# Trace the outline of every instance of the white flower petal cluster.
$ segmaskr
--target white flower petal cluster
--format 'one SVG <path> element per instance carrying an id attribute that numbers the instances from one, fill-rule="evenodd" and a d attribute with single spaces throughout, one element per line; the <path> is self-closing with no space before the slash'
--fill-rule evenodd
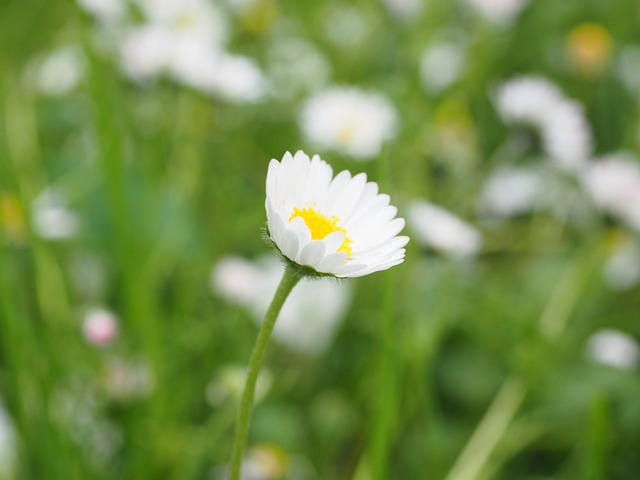
<path id="1" fill-rule="evenodd" d="M 582 180 L 586 190 L 597 207 L 614 216 L 633 229 L 640 232 L 640 161 L 631 155 L 622 153 L 608 156 L 592 163 L 583 171 Z"/>
<path id="2" fill-rule="evenodd" d="M 528 0 L 465 0 L 465 2 L 485 18 L 491 22 L 504 25 L 511 23 L 528 2 Z"/>
<path id="3" fill-rule="evenodd" d="M 479 207 L 481 212 L 497 217 L 508 218 L 533 211 L 539 206 L 545 185 L 543 172 L 537 168 L 510 166 L 502 166 L 491 172 L 484 185 L 479 200 Z"/>
<path id="4" fill-rule="evenodd" d="M 307 140 L 319 148 L 334 150 L 361 160 L 367 160 L 379 155 L 384 143 L 392 139 L 396 133 L 398 120 L 395 108 L 387 98 L 380 94 L 368 92 L 352 87 L 334 87 L 319 92 L 307 100 L 303 107 L 299 122 L 303 133 Z"/>
<path id="5" fill-rule="evenodd" d="M 437 93 L 447 88 L 459 79 L 465 65 L 466 59 L 466 54 L 464 46 L 460 41 L 449 40 L 440 42 L 430 45 L 424 53 L 421 60 L 420 67 L 420 76 L 423 86 L 429 91 Z"/>
<path id="6" fill-rule="evenodd" d="M 274 336 L 276 340 L 291 349 L 313 355 L 322 353 L 330 345 L 335 333 L 351 302 L 352 292 L 350 285 L 339 285 L 334 282 L 317 281 L 315 282 L 301 282 L 291 293 L 281 311 L 274 329 Z M 211 276 L 211 284 L 214 290 L 228 300 L 241 305 L 250 311 L 256 323 L 261 323 L 282 275 L 282 265 L 274 256 L 262 257 L 253 262 L 237 256 L 223 257 L 214 267 Z"/>
<path id="7" fill-rule="evenodd" d="M 621 369 L 631 369 L 635 368 L 640 360 L 640 349 L 636 340 L 626 333 L 613 329 L 606 328 L 598 331 L 591 335 L 587 341 L 587 355 L 596 362 Z"/>
<path id="8" fill-rule="evenodd" d="M 357 277 L 389 268 L 403 262 L 408 237 L 398 235 L 405 225 L 404 219 L 396 218 L 397 208 L 389 204 L 390 196 L 378 193 L 378 185 L 374 182 L 368 182 L 364 173 L 353 176 L 346 170 L 333 177 L 333 169 L 316 154 L 311 158 L 299 150 L 294 156 L 287 152 L 281 161 L 274 159 L 270 162 L 266 182 L 266 208 L 269 236 L 283 256 L 296 264 L 309 267 L 317 272 L 338 277 Z"/>
<path id="9" fill-rule="evenodd" d="M 80 219 L 68 206 L 68 200 L 64 192 L 53 188 L 49 188 L 40 194 L 34 201 L 32 205 L 32 215 L 33 227 L 37 234 L 44 238 L 51 240 L 64 240 L 74 237 L 78 232 L 80 228 Z"/>
<path id="10" fill-rule="evenodd" d="M 545 152 L 558 166 L 570 170 L 576 170 L 582 167 L 591 156 L 592 148 L 591 132 L 582 106 L 566 97 L 555 85 L 545 78 L 537 76 L 522 76 L 509 80 L 498 87 L 495 96 L 496 109 L 507 124 L 523 124 L 531 126 L 539 132 Z"/>
<path id="11" fill-rule="evenodd" d="M 407 219 L 409 228 L 413 231 L 417 239 L 425 246 L 454 257 L 463 257 L 475 254 L 479 251 L 482 245 L 482 237 L 478 230 L 443 208 L 423 200 L 415 200 L 408 205 Z"/>
<path id="12" fill-rule="evenodd" d="M 134 0 L 143 16 L 143 22 L 135 22 L 131 19 L 123 18 L 102 26 L 112 31 L 111 37 L 116 39 L 116 47 L 122 71 L 136 82 L 145 83 L 162 76 L 170 78 L 179 83 L 199 90 L 204 93 L 235 102 L 253 102 L 262 98 L 266 92 L 266 78 L 254 59 L 228 52 L 225 46 L 229 33 L 229 22 L 223 10 L 208 0 Z M 92 8 L 97 0 L 84 0 L 80 3 L 91 12 L 95 13 Z M 107 14 L 102 21 L 107 24 Z"/>
<path id="13" fill-rule="evenodd" d="M 38 63 L 36 77 L 37 88 L 45 95 L 55 97 L 64 95 L 70 92 L 79 85 L 85 74 L 85 59 L 81 50 L 77 45 L 68 45 L 59 48 L 51 52 Z"/>

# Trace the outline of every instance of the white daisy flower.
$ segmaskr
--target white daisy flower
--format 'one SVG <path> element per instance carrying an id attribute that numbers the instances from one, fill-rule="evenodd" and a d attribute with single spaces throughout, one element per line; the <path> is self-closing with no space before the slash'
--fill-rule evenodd
<path id="1" fill-rule="evenodd" d="M 490 174 L 482 190 L 479 200 L 479 205 L 482 212 L 497 217 L 508 218 L 533 211 L 540 205 L 544 191 L 545 177 L 540 169 L 527 167 L 501 166 Z"/>
<path id="2" fill-rule="evenodd" d="M 549 116 L 551 111 L 564 96 L 557 86 L 543 77 L 528 75 L 511 79 L 501 84 L 498 88 L 495 95 L 495 103 L 499 114 L 506 123 L 525 124 L 540 128 Z"/>
<path id="3" fill-rule="evenodd" d="M 509 80 L 498 87 L 494 100 L 499 114 L 507 124 L 523 124 L 534 128 L 540 136 L 544 151 L 559 167 L 570 170 L 576 170 L 584 166 L 591 154 L 592 149 L 591 132 L 582 105 L 565 97 L 563 93 L 552 83 L 543 77 L 535 76 L 522 76 Z"/>
<path id="4" fill-rule="evenodd" d="M 300 126 L 306 138 L 318 147 L 337 151 L 361 160 L 371 159 L 379 154 L 384 143 L 390 140 L 395 136 L 397 125 L 397 115 L 395 109 L 387 98 L 377 93 L 370 93 L 354 88 L 341 88 L 335 87 L 320 92 L 309 99 L 304 105 L 300 118 Z"/>
<path id="5" fill-rule="evenodd" d="M 85 59 L 80 49 L 74 45 L 69 45 L 55 50 L 48 54 L 42 61 L 37 70 L 37 84 L 38 88 L 43 94 L 56 97 L 65 95 L 77 87 L 84 77 L 85 71 Z"/>
<path id="6" fill-rule="evenodd" d="M 42 238 L 53 240 L 62 240 L 74 237 L 80 231 L 80 219 L 68 206 L 68 200 L 65 194 L 61 190 L 50 188 L 41 193 L 33 202 L 32 213 L 32 218 L 34 229 Z"/>
<path id="7" fill-rule="evenodd" d="M 311 275 L 319 273 L 337 277 L 357 277 L 387 269 L 403 262 L 408 237 L 398 235 L 405 225 L 404 219 L 396 218 L 397 208 L 389 204 L 390 199 L 388 195 L 378 193 L 378 185 L 374 182 L 368 182 L 364 173 L 353 176 L 346 170 L 333 177 L 333 169 L 316 154 L 312 159 L 301 150 L 294 155 L 287 152 L 280 163 L 275 158 L 270 162 L 266 182 L 266 209 L 269 235 L 274 244 L 286 259 L 299 266 L 311 268 L 305 269 Z"/>
<path id="8" fill-rule="evenodd" d="M 424 200 L 414 200 L 408 207 L 407 219 L 410 228 L 416 235 L 418 240 L 428 247 L 454 257 L 463 257 L 477 253 L 482 245 L 482 238 L 477 229 L 444 209 Z"/>
<path id="9" fill-rule="evenodd" d="M 428 91 L 436 93 L 440 92 L 455 83 L 460 77 L 465 66 L 466 54 L 464 46 L 460 41 L 452 40 L 448 41 L 444 41 L 430 45 L 423 55 L 420 64 L 420 77 L 423 85 Z"/>
<path id="10" fill-rule="evenodd" d="M 640 164 L 637 159 L 630 155 L 622 153 L 608 156 L 598 161 L 592 163 L 582 176 L 583 184 L 596 206 L 614 216 L 635 230 L 640 232 Z"/>
<path id="11" fill-rule="evenodd" d="M 527 0 L 465 0 L 466 3 L 479 12 L 483 17 L 492 22 L 505 25 L 511 23 L 515 18 L 523 7 L 527 5 Z"/>
<path id="12" fill-rule="evenodd" d="M 603 329 L 596 332 L 590 336 L 587 342 L 587 355 L 596 362 L 621 369 L 631 369 L 635 368 L 640 360 L 640 349 L 636 340 L 626 333 L 612 329 Z"/>

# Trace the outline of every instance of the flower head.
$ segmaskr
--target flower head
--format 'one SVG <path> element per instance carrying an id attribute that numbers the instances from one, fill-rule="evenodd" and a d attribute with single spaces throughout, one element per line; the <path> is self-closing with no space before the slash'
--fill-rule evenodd
<path id="1" fill-rule="evenodd" d="M 269 166 L 266 184 L 266 208 L 269 237 L 285 258 L 303 268 L 309 274 L 324 274 L 337 277 L 357 277 L 389 268 L 403 262 L 408 236 L 397 236 L 405 224 L 404 219 L 396 218 L 397 208 L 389 204 L 390 199 L 388 195 L 378 193 L 378 185 L 374 182 L 368 182 L 365 174 L 352 175 L 346 170 L 333 177 L 333 169 L 316 154 L 311 158 L 299 150 L 294 156 L 287 152 L 281 162 L 273 159 Z"/>
<path id="2" fill-rule="evenodd" d="M 442 208 L 424 200 L 415 200 L 408 205 L 408 216 L 409 226 L 415 233 L 419 241 L 425 246 L 454 257 L 463 257 L 475 254 L 479 251 L 482 245 L 482 237 L 477 229 L 446 210 Z"/>
<path id="3" fill-rule="evenodd" d="M 304 105 L 300 118 L 301 129 L 308 140 L 319 147 L 340 152 L 360 160 L 367 160 L 379 155 L 384 143 L 390 140 L 395 136 L 397 125 L 397 114 L 389 100 L 380 94 L 367 92 L 354 88 L 330 88 L 314 95 Z"/>

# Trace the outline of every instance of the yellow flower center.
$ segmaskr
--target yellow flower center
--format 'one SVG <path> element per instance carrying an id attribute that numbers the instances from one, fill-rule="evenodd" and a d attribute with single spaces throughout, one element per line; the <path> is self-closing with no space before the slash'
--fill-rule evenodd
<path id="1" fill-rule="evenodd" d="M 309 229 L 313 240 L 321 240 L 331 233 L 338 231 L 344 234 L 345 238 L 338 251 L 343 251 L 347 254 L 347 258 L 351 256 L 351 246 L 352 240 L 347 237 L 345 229 L 337 225 L 338 217 L 334 216 L 330 218 L 318 212 L 314 209 L 310 207 L 302 209 L 295 207 L 293 213 L 289 219 L 289 221 L 296 217 L 301 217 Z"/>

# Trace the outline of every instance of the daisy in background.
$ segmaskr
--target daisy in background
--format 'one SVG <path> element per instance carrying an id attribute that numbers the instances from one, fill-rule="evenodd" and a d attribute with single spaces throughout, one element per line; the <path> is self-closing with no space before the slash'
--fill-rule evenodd
<path id="1" fill-rule="evenodd" d="M 332 168 L 316 154 L 311 158 L 301 150 L 294 155 L 287 152 L 280 161 L 272 158 L 267 171 L 265 204 L 269 238 L 285 260 L 284 273 L 265 316 L 249 361 L 248 373 L 239 408 L 230 464 L 230 480 L 240 480 L 246 442 L 257 379 L 268 342 L 283 304 L 301 278 L 317 278 L 325 276 L 341 278 L 357 277 L 388 269 L 403 262 L 408 237 L 398 235 L 404 226 L 404 220 L 396 217 L 397 209 L 390 205 L 390 196 L 378 193 L 378 185 L 374 182 L 368 182 L 365 174 L 353 175 L 345 169 L 334 177 Z"/>
<path id="2" fill-rule="evenodd" d="M 478 201 L 480 212 L 494 217 L 509 218 L 534 211 L 540 206 L 545 190 L 545 176 L 541 168 L 504 165 L 497 168 L 487 177 Z"/>
<path id="3" fill-rule="evenodd" d="M 460 39 L 452 39 L 438 42 L 431 45 L 424 51 L 420 64 L 420 77 L 423 87 L 428 91 L 434 93 L 438 93 L 446 89 L 455 83 L 460 77 L 463 71 L 467 57 L 464 44 Z"/>
<path id="4" fill-rule="evenodd" d="M 494 101 L 497 111 L 506 123 L 512 125 L 524 125 L 532 128 L 539 134 L 544 151 L 554 163 L 565 170 L 576 171 L 584 166 L 592 154 L 592 143 L 591 132 L 582 105 L 569 99 L 549 80 L 538 76 L 521 76 L 502 83 L 495 92 Z"/>
<path id="5" fill-rule="evenodd" d="M 318 92 L 307 100 L 303 106 L 299 120 L 300 127 L 306 139 L 317 147 L 329 150 L 334 150 L 359 160 L 369 160 L 379 155 L 384 144 L 395 137 L 398 121 L 396 110 L 388 99 L 379 93 L 367 92 L 354 87 L 334 87 Z"/>
<path id="6" fill-rule="evenodd" d="M 351 284 L 340 285 L 330 282 L 306 282 L 299 285 L 292 293 L 282 310 L 274 330 L 274 338 L 288 348 L 311 355 L 318 355 L 325 351 L 330 344 L 340 323 L 349 307 L 352 295 Z M 282 265 L 274 256 L 258 258 L 254 263 L 238 256 L 228 256 L 220 260 L 214 267 L 211 277 L 211 283 L 214 290 L 227 299 L 243 306 L 249 310 L 258 324 L 262 322 L 281 275 Z"/>
<path id="7" fill-rule="evenodd" d="M 415 200 L 407 206 L 408 213 L 407 218 L 409 228 L 414 232 L 416 239 L 426 247 L 456 258 L 460 258 L 476 254 L 482 246 L 482 237 L 477 229 L 441 207 L 435 205 L 424 200 Z"/>
<path id="8" fill-rule="evenodd" d="M 520 12 L 527 4 L 529 0 L 464 0 L 464 2 L 474 9 L 482 16 L 489 21 L 493 23 L 506 26 L 512 23 Z"/>
<path id="9" fill-rule="evenodd" d="M 636 340 L 631 336 L 623 332 L 613 329 L 608 328 L 599 330 L 590 336 L 587 341 L 587 356 L 598 363 L 625 370 L 630 370 L 636 368 L 640 359 L 640 349 Z"/>
<path id="10" fill-rule="evenodd" d="M 616 218 L 637 232 L 640 232 L 640 161 L 632 155 L 627 153 L 617 153 L 605 157 L 593 162 L 584 171 L 581 176 L 582 182 L 587 192 L 597 207 Z"/>

